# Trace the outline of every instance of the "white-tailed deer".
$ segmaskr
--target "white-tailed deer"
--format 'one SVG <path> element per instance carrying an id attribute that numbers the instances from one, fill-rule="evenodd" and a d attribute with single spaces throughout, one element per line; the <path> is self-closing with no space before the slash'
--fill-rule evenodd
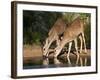
<path id="1" fill-rule="evenodd" d="M 54 57 L 57 57 L 58 56 L 65 45 L 65 44 L 69 43 L 69 48 L 67 57 L 68 57 L 69 60 L 69 55 L 71 48 L 73 39 L 75 43 L 75 48 L 77 52 L 77 56 L 79 60 L 78 48 L 77 45 L 77 38 L 79 37 L 81 41 L 80 53 L 82 50 L 83 42 L 84 44 L 85 53 L 86 51 L 87 53 L 85 40 L 84 33 L 84 21 L 79 18 L 81 17 L 79 17 L 77 18 L 65 29 L 62 40 L 61 40 L 59 45 L 55 48 L 55 53 Z"/>
<path id="2" fill-rule="evenodd" d="M 66 25 L 65 21 L 61 18 L 57 19 L 57 20 L 51 29 L 48 34 L 48 37 L 46 39 L 45 44 L 43 48 L 43 54 L 44 56 L 48 56 L 49 52 L 49 48 L 54 41 L 56 41 L 56 46 L 60 45 L 59 44 L 59 35 L 61 35 L 64 31 L 66 27 Z"/>

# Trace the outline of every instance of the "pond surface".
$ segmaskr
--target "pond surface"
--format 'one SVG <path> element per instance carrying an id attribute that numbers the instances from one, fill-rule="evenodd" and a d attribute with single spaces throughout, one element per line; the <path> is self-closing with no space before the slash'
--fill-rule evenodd
<path id="1" fill-rule="evenodd" d="M 91 66 L 91 57 L 89 56 L 82 56 L 78 59 L 78 63 L 76 63 L 77 58 L 74 56 L 72 57 L 70 57 L 70 62 L 66 57 L 54 58 L 53 57 L 47 58 L 39 57 L 31 58 L 31 59 L 27 61 L 28 62 L 23 64 L 23 69 L 32 69 L 45 68 L 51 68 L 64 67 L 78 67 Z"/>

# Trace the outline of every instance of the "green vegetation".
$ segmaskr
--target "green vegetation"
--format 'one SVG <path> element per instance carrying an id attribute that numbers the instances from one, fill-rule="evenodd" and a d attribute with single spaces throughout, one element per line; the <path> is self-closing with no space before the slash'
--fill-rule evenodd
<path id="1" fill-rule="evenodd" d="M 24 26 L 23 30 L 23 34 L 24 44 L 34 44 L 32 43 L 40 44 L 40 42 L 44 41 L 47 35 L 50 28 L 51 28 L 58 17 L 62 16 L 61 13 L 54 12 L 50 12 L 38 11 L 25 11 L 27 10 L 23 11 L 23 28 Z"/>

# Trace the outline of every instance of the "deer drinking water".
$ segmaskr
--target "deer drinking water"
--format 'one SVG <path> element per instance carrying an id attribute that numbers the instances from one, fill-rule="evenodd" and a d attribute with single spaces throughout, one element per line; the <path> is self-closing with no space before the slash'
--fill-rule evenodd
<path id="1" fill-rule="evenodd" d="M 59 38 L 59 34 L 60 36 L 63 32 L 64 34 L 62 38 L 61 43 L 65 38 L 65 40 L 69 39 L 69 41 L 64 44 L 64 45 L 68 43 L 69 45 L 68 49 L 68 53 L 67 57 L 69 65 L 71 63 L 69 58 L 69 54 L 71 50 L 72 42 L 73 40 L 75 44 L 76 53 L 78 57 L 77 56 L 76 65 L 78 63 L 79 57 L 78 51 L 77 38 L 79 37 L 81 43 L 80 50 L 80 54 L 82 51 L 82 47 L 84 42 L 84 46 L 85 52 L 87 52 L 86 49 L 86 47 L 84 35 L 83 25 L 84 25 L 83 21 L 81 21 L 81 19 L 79 17 L 73 21 L 69 27 L 67 26 L 65 21 L 62 19 L 58 19 L 54 25 L 49 32 L 49 34 L 47 35 L 49 35 L 47 39 L 46 38 L 46 43 L 43 48 L 43 54 L 44 56 L 48 56 L 50 48 L 49 50 L 49 48 L 54 41 L 56 41 L 57 47 L 55 50 L 58 48 L 59 48 L 58 50 L 60 52 L 56 53 L 55 53 L 54 57 L 57 57 L 61 51 L 64 47 L 61 47 L 61 50 L 59 47 L 61 46 L 61 44 Z M 66 33 L 67 36 L 65 36 Z"/>
<path id="2" fill-rule="evenodd" d="M 46 42 L 43 48 L 43 54 L 44 56 L 48 56 L 49 52 L 49 48 L 54 41 L 56 41 L 56 44 L 58 47 L 59 43 L 59 35 L 61 35 L 64 31 L 66 27 L 66 23 L 65 22 L 62 18 L 58 18 L 57 21 L 56 21 L 51 29 L 48 34 L 48 38 L 47 36 L 45 43 Z"/>
<path id="3" fill-rule="evenodd" d="M 77 45 L 77 40 L 75 40 L 79 37 L 81 41 L 81 45 L 80 49 L 82 50 L 82 44 L 84 43 L 85 52 L 87 52 L 86 47 L 84 33 L 84 21 L 81 20 L 79 16 L 78 18 L 77 18 L 65 29 L 62 40 L 61 40 L 59 45 L 55 48 L 55 53 L 54 57 L 57 57 L 58 56 L 65 45 L 65 44 L 69 43 L 69 49 L 68 53 L 67 58 L 69 58 L 69 55 L 72 44 L 73 39 L 75 43 L 76 52 L 77 50 L 77 56 L 79 60 L 79 56 L 78 52 L 77 48 L 78 50 Z"/>

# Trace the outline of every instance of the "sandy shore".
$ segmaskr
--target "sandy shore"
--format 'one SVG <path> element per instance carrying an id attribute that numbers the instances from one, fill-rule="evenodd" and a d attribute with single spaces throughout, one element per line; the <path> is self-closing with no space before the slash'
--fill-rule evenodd
<path id="1" fill-rule="evenodd" d="M 26 45 L 25 45 L 23 49 L 24 58 L 31 57 L 35 57 L 42 56 L 42 48 L 40 46 L 32 45 L 34 46 Z"/>

